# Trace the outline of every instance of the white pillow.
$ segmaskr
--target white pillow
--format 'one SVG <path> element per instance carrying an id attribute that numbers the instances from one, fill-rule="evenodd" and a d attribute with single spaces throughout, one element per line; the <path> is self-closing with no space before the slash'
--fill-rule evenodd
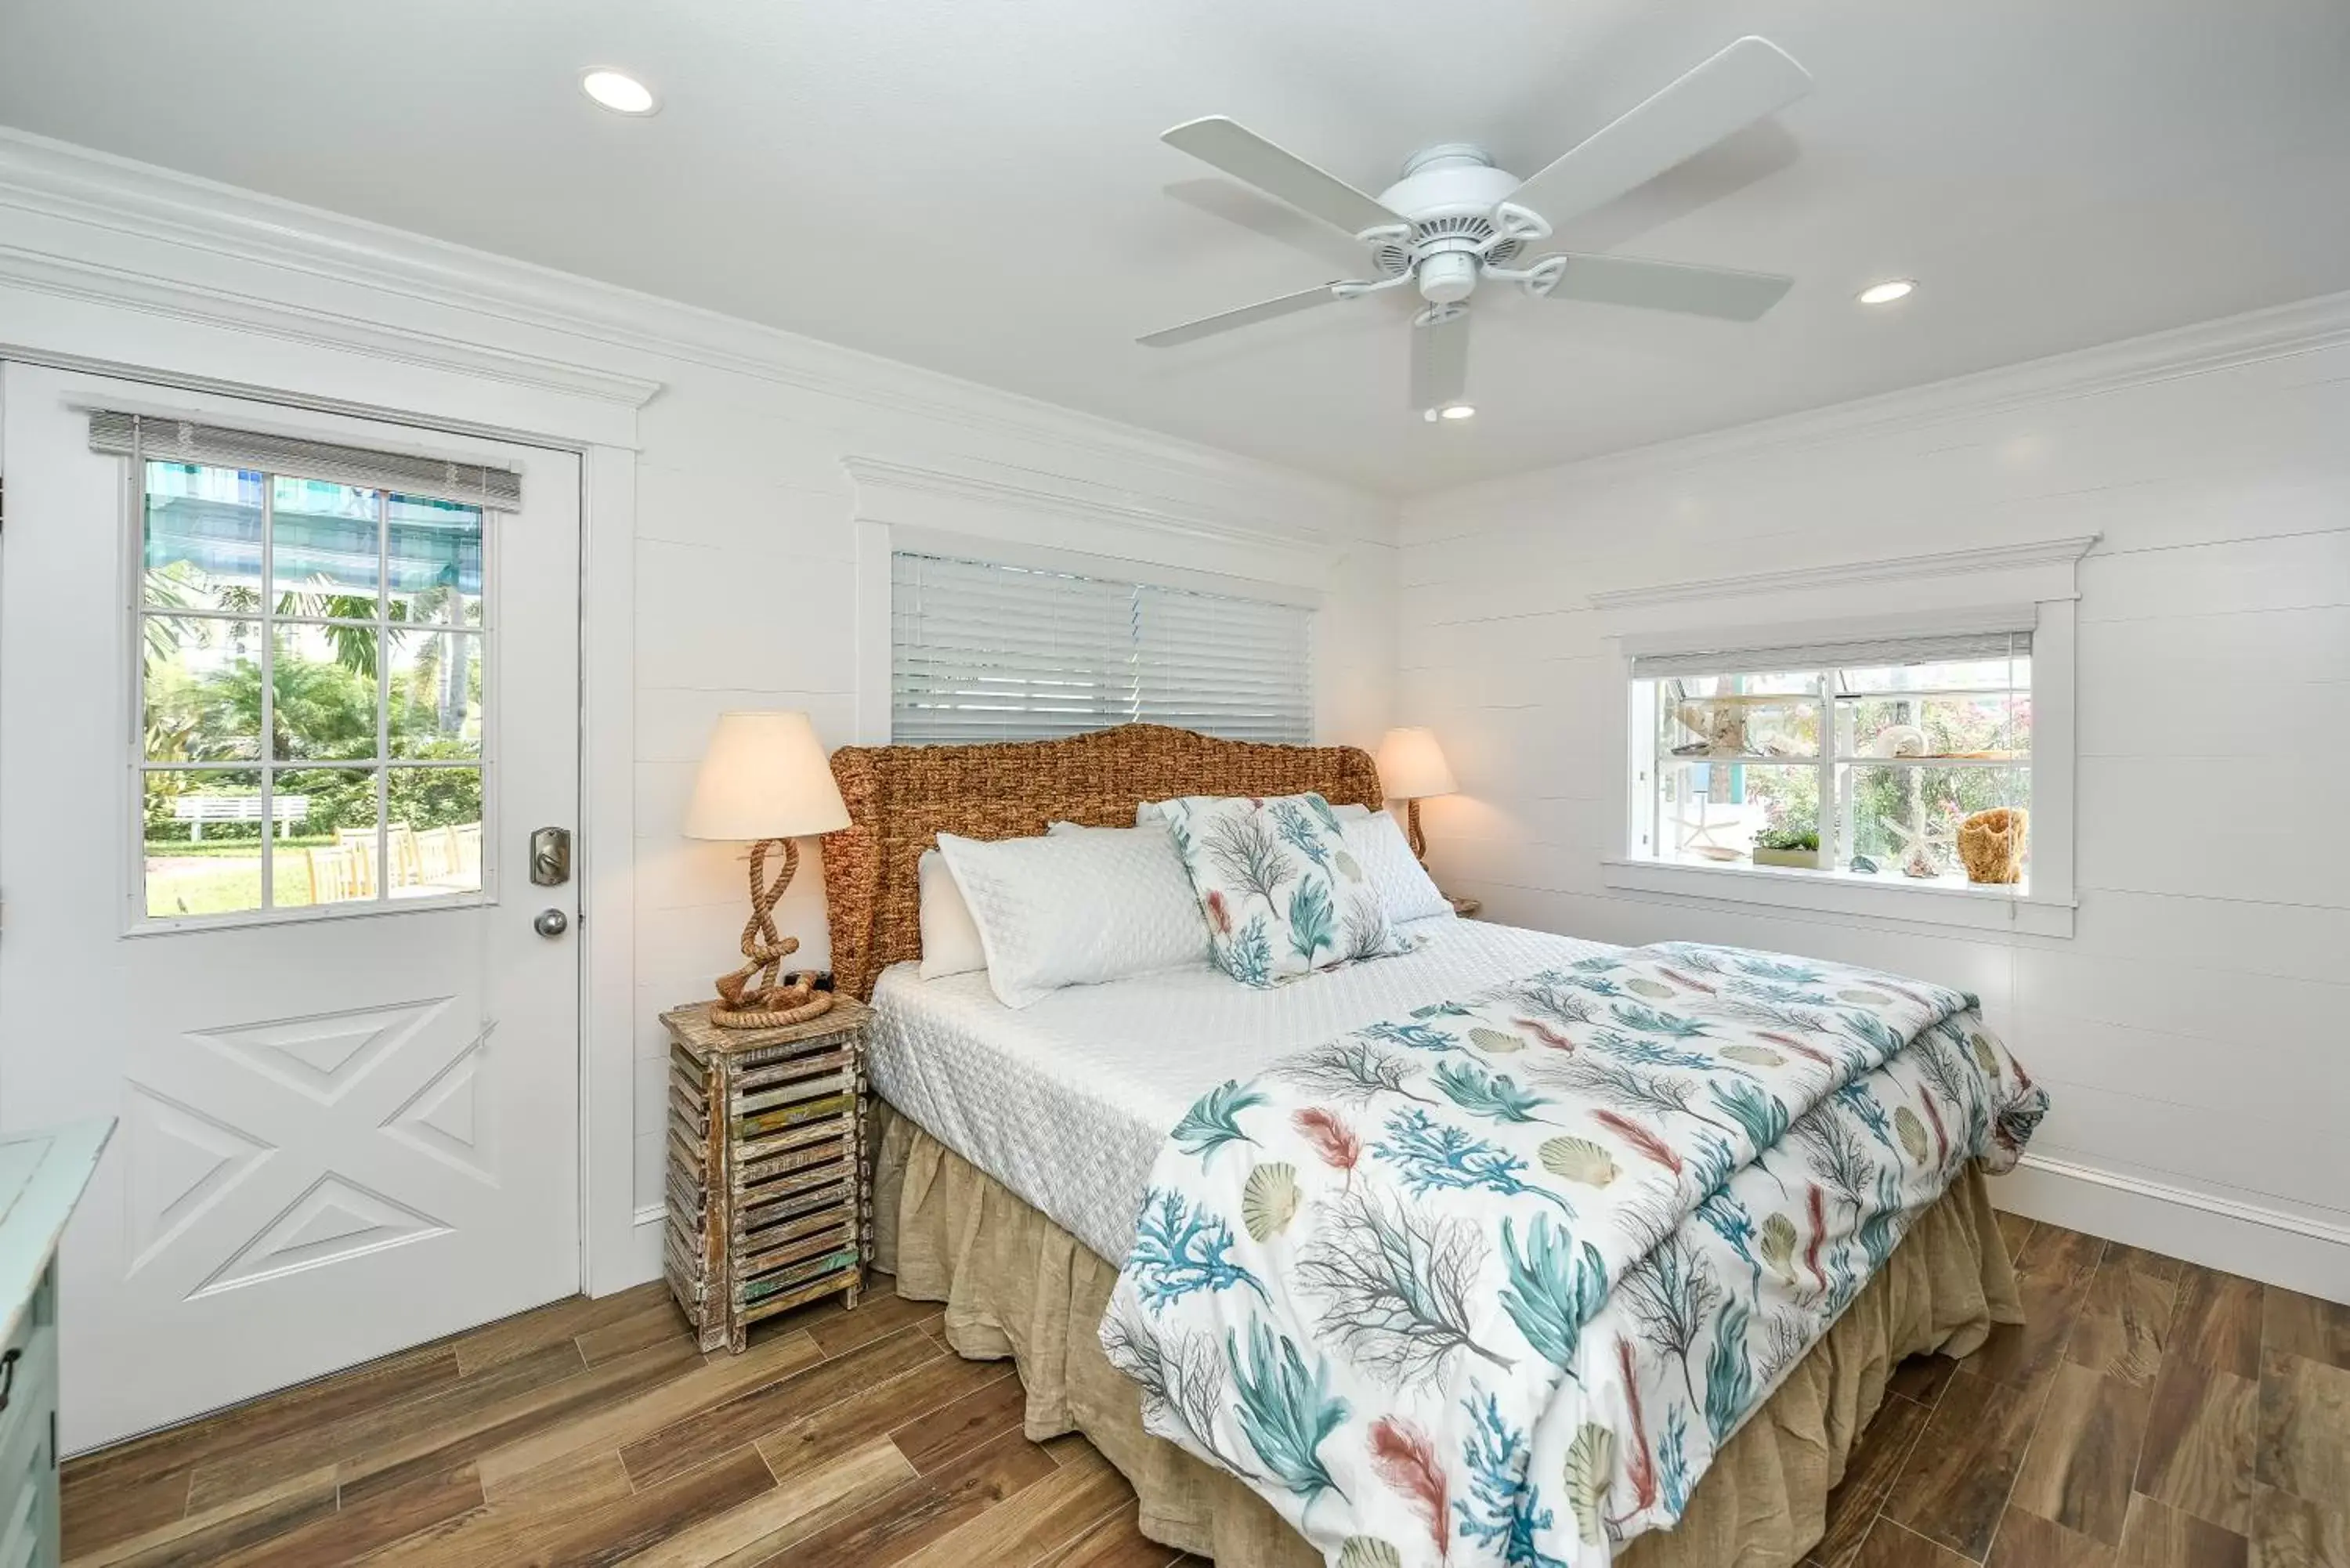
<path id="1" fill-rule="evenodd" d="M 1412 852 L 1401 828 L 1391 815 L 1383 811 L 1341 821 L 1345 844 L 1363 868 L 1391 924 L 1454 913 L 1451 906 Z"/>
<path id="2" fill-rule="evenodd" d="M 1137 828 L 1163 826 L 1165 820 L 1158 802 L 1145 802 L 1138 805 L 1135 824 Z M 1359 803 L 1332 805 L 1332 812 L 1342 824 L 1373 815 L 1371 808 Z M 1074 828 L 1076 825 L 1054 823 L 1050 831 L 1060 831 L 1065 828 Z"/>
<path id="3" fill-rule="evenodd" d="M 924 980 L 985 969 L 986 960 L 980 931 L 949 865 L 936 849 L 925 850 L 918 861 L 918 906 L 921 951 L 919 974 Z"/>
<path id="4" fill-rule="evenodd" d="M 941 833 L 938 843 L 979 929 L 993 991 L 1007 1007 L 1022 1008 L 1057 989 L 1209 961 L 1207 926 L 1170 836 L 1160 830 L 1092 829 L 990 843 Z"/>

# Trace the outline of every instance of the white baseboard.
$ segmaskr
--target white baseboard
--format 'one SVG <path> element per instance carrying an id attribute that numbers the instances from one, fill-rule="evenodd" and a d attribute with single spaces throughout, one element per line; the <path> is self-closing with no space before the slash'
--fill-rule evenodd
<path id="1" fill-rule="evenodd" d="M 2337 1303 L 2350 1303 L 2350 1227 L 2052 1158 L 2027 1154 L 2018 1169 L 1990 1183 L 1995 1207 Z"/>
<path id="2" fill-rule="evenodd" d="M 662 1269 L 663 1227 L 666 1218 L 666 1205 L 658 1203 L 638 1207 L 632 1217 L 630 1239 L 625 1271 L 613 1279 L 610 1289 L 615 1292 L 660 1278 Z"/>

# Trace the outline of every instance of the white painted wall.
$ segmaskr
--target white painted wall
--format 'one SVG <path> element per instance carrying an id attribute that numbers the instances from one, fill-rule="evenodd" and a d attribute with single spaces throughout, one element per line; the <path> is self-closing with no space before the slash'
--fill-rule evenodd
<path id="1" fill-rule="evenodd" d="M 1401 530 L 1399 720 L 1437 728 L 1463 793 L 1423 805 L 1433 865 L 1449 891 L 1482 896 L 1488 917 L 1626 942 L 1690 937 L 1878 964 L 1970 988 L 2055 1102 L 2034 1148 L 2042 1166 L 2002 1189 L 2003 1200 L 2110 1234 L 2350 1299 L 2350 1163 L 2341 1132 L 2350 1096 L 2350 841 L 2343 787 L 2350 759 L 2350 303 L 2337 299 L 1887 400 L 1430 497 L 1408 504 Z M 2078 929 L 2071 940 L 1960 934 L 1683 902 L 1607 888 L 1598 858 L 1620 852 L 1610 709 L 1624 701 L 1584 597 L 1594 591 L 2094 532 L 2103 538 L 2078 568 Z"/>
<path id="2" fill-rule="evenodd" d="M 639 1111 L 638 1190 L 641 1203 L 660 1201 L 667 1044 L 657 1012 L 708 992 L 712 977 L 733 967 L 747 900 L 740 847 L 686 840 L 677 833 L 702 746 L 717 712 L 731 706 L 806 708 L 829 744 L 887 737 L 858 730 L 859 676 L 886 688 L 887 670 L 858 670 L 856 523 L 876 515 L 982 536 L 1029 537 L 1019 500 L 933 497 L 915 518 L 853 483 L 843 458 L 882 459 L 1074 500 L 1066 543 L 1114 558 L 1319 579 L 1324 598 L 1316 618 L 1316 726 L 1321 740 L 1375 745 L 1386 722 L 1393 649 L 1391 517 L 1386 505 L 1268 471 L 1241 468 L 1213 483 L 1048 439 L 966 427 L 688 365 L 660 369 L 667 388 L 642 414 L 636 551 Z M 819 964 L 825 952 L 821 871 L 812 853 L 777 916 Z M 1230 535 L 1211 542 L 1177 529 L 1177 517 L 1251 523 L 1267 531 L 1260 545 Z M 1130 521 L 1136 508 L 1162 514 L 1168 528 Z"/>
<path id="3" fill-rule="evenodd" d="M 1342 486 L 724 317 L 242 192 L 0 130 L 0 353 L 441 424 L 532 435 L 588 449 L 588 700 L 592 714 L 621 716 L 610 734 L 591 726 L 585 857 L 595 884 L 580 937 L 588 943 L 588 1220 L 598 1292 L 653 1276 L 661 1200 L 663 1009 L 709 994 L 712 978 L 733 966 L 747 898 L 737 848 L 687 841 L 678 832 L 692 773 L 714 715 L 730 706 L 808 709 L 828 743 L 884 737 L 853 733 L 858 683 L 887 675 L 858 665 L 857 519 L 875 514 L 843 462 L 946 479 L 919 521 L 983 536 L 1053 535 L 1102 556 L 1244 576 L 1256 570 L 1317 595 L 1316 727 L 1325 742 L 1374 744 L 1387 722 L 1394 661 L 1393 504 Z M 779 916 L 812 964 L 827 959 L 820 870 L 811 854 Z"/>

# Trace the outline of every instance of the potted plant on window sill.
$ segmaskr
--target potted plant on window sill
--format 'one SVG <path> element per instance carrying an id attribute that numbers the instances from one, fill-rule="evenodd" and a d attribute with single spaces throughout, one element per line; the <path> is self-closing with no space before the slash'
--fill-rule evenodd
<path id="1" fill-rule="evenodd" d="M 1822 865 L 1819 838 L 1817 831 L 1788 828 L 1770 828 L 1755 834 L 1752 861 L 1754 865 L 1820 870 Z"/>

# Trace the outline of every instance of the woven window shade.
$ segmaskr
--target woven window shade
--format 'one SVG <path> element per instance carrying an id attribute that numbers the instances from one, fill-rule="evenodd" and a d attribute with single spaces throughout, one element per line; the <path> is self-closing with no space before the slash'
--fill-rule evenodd
<path id="1" fill-rule="evenodd" d="M 194 463 L 309 478 L 501 511 L 518 511 L 521 504 L 521 475 L 511 470 L 347 446 L 172 419 L 99 410 L 90 413 L 90 444 L 93 451 L 152 462 Z"/>
<path id="2" fill-rule="evenodd" d="M 892 740 L 899 744 L 1051 739 L 1139 721 L 1173 725 L 1230 739 L 1301 742 L 1310 738 L 1309 619 L 1303 607 L 1019 566 L 899 551 L 892 556 Z"/>
<path id="3" fill-rule="evenodd" d="M 1761 647 L 1727 647 L 1634 656 L 1631 673 L 1638 679 L 1990 660 L 2029 656 L 2032 639 L 2030 632 L 2004 630 Z"/>

